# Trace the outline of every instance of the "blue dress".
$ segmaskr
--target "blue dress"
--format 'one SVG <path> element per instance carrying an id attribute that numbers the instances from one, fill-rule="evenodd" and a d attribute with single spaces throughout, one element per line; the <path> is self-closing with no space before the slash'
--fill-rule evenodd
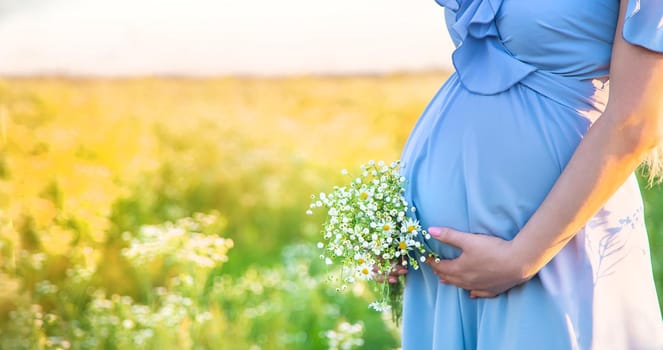
<path id="1" fill-rule="evenodd" d="M 610 59 L 619 8 L 619 0 L 566 0 L 544 1 L 505 0 L 436 0 L 445 8 L 447 27 L 457 47 L 452 56 L 455 70 L 424 111 L 411 133 L 402 155 L 403 175 L 407 177 L 406 199 L 417 207 L 416 217 L 424 227 L 445 226 L 468 232 L 493 235 L 511 240 L 541 203 L 593 121 L 600 116 L 606 105 Z M 408 273 L 405 286 L 402 344 L 404 350 L 451 349 L 663 349 L 663 323 L 654 285 L 641 197 L 635 177 L 631 176 L 618 191 L 559 254 L 531 280 L 495 298 L 471 300 L 467 291 L 441 283 L 427 265 Z M 622 36 L 629 43 L 663 53 L 663 0 L 628 0 L 628 11 Z M 445 258 L 458 257 L 459 250 L 432 240 L 428 246 Z"/>

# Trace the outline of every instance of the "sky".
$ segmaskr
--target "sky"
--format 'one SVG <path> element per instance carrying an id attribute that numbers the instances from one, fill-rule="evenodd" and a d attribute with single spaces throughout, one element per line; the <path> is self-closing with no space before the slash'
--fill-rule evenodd
<path id="1" fill-rule="evenodd" d="M 432 0 L 202 0 L 0 0 L 0 75 L 64 74 L 109 76 L 126 75 L 259 75 L 372 73 L 449 68 L 452 45 L 444 26 L 443 9 Z"/>

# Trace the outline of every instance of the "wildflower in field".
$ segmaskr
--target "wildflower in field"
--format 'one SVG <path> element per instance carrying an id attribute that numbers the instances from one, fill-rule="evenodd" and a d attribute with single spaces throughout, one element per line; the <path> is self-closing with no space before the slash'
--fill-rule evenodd
<path id="1" fill-rule="evenodd" d="M 142 226 L 134 236 L 126 235 L 125 239 L 130 243 L 128 247 L 122 250 L 122 254 L 132 263 L 139 266 L 158 257 L 168 256 L 171 260 L 203 268 L 213 268 L 227 261 L 227 251 L 233 247 L 233 240 L 211 235 L 206 235 L 199 232 L 201 228 L 215 222 L 220 219 L 216 215 L 197 213 L 195 218 L 183 218 L 174 223 L 168 222 L 161 225 L 150 225 Z"/>
<path id="2" fill-rule="evenodd" d="M 364 341 L 361 336 L 364 330 L 363 323 L 351 324 L 347 322 L 341 322 L 336 329 L 327 331 L 325 335 L 328 341 L 330 350 L 350 350 L 364 345 Z"/>

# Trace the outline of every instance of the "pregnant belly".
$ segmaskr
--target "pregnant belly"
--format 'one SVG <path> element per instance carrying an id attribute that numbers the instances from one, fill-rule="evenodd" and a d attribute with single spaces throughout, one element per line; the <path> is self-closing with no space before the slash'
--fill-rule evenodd
<path id="1" fill-rule="evenodd" d="M 468 93 L 453 75 L 431 102 L 418 121 L 403 151 L 404 174 L 408 180 L 406 187 L 406 198 L 417 207 L 416 215 L 423 227 L 436 226 L 447 226 L 463 231 L 493 235 L 508 239 L 513 238 L 544 199 L 589 126 L 589 121 L 571 109 L 561 105 L 521 85 L 517 85 L 503 93 L 487 96 Z M 456 257 L 458 251 L 435 242 L 430 242 L 431 248 L 446 258 Z"/>

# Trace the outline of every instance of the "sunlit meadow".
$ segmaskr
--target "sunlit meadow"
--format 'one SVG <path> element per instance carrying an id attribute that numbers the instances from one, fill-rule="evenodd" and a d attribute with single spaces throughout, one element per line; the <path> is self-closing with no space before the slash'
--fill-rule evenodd
<path id="1" fill-rule="evenodd" d="M 435 72 L 422 74 L 352 77 L 242 78 L 196 79 L 155 78 L 112 80 L 38 78 L 0 80 L 0 349 L 397 349 L 398 330 L 387 317 L 366 307 L 375 296 L 361 283 L 339 295 L 326 281 L 328 271 L 315 246 L 320 234 L 320 217 L 305 215 L 313 193 L 324 191 L 341 179 L 341 168 L 354 168 L 370 159 L 396 160 L 414 122 L 447 74 Z M 663 189 L 645 191 L 647 219 L 659 291 L 663 286 Z"/>

